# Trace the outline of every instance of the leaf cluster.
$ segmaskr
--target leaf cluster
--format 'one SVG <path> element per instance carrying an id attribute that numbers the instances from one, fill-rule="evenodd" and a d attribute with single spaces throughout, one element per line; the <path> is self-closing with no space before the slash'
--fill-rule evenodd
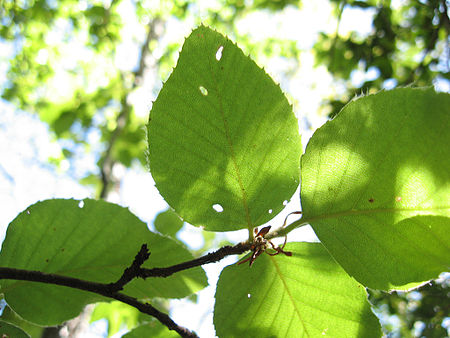
<path id="1" fill-rule="evenodd" d="M 362 36 L 355 30 L 344 36 L 339 33 L 339 25 L 334 36 L 322 32 L 314 48 L 317 56 L 316 63 L 327 65 L 328 70 L 338 79 L 345 80 L 347 87 L 347 97 L 338 100 L 334 99 L 329 101 L 332 107 L 330 116 L 334 116 L 348 101 L 349 94 L 356 92 L 366 93 L 371 92 L 387 87 L 410 85 L 423 86 L 429 85 L 438 79 L 443 80 L 449 80 L 449 60 L 446 54 L 447 44 L 450 28 L 450 23 L 446 1 L 427 1 L 426 3 L 416 0 L 404 1 L 401 6 L 396 7 L 375 1 L 345 1 L 335 0 L 338 10 L 338 21 L 345 11 L 358 10 L 373 13 L 372 20 L 372 31 L 366 36 Z M 370 70 L 376 73 L 375 78 L 367 80 L 353 88 L 349 85 L 352 73 L 355 69 L 360 69 L 366 72 Z"/>
<path id="2" fill-rule="evenodd" d="M 1 290 L 9 307 L 26 320 L 44 326 L 59 324 L 77 315 L 86 304 L 116 299 L 151 317 L 136 319 L 136 312 L 130 314 L 129 325 L 139 324 L 128 336 L 153 335 L 167 336 L 170 329 L 183 336 L 196 337 L 195 333 L 176 324 L 164 311 L 164 299 L 183 298 L 208 285 L 202 265 L 216 262 L 227 256 L 249 252 L 251 266 L 235 264 L 226 267 L 221 273 L 215 294 L 214 323 L 217 334 L 222 337 L 306 335 L 312 337 L 327 335 L 340 336 L 380 337 L 380 323 L 371 310 L 366 288 L 383 291 L 408 290 L 437 277 L 448 268 L 450 200 L 449 148 L 440 146 L 449 143 L 450 96 L 427 88 L 401 88 L 359 98 L 346 105 L 339 114 L 316 131 L 302 154 L 298 123 L 289 103 L 277 84 L 230 40 L 212 29 L 200 25 L 185 41 L 177 65 L 161 90 L 151 110 L 147 127 L 148 155 L 150 171 L 161 194 L 173 209 L 158 216 L 154 225 L 161 234 L 152 231 L 130 211 L 115 204 L 87 199 L 82 201 L 55 199 L 39 202 L 27 208 L 9 225 L 0 255 Z M 239 229 L 248 229 L 248 239 L 196 258 L 174 237 L 185 221 L 209 231 L 222 232 Z M 301 219 L 280 226 L 267 234 L 253 231 L 279 214 L 300 185 Z M 270 241 L 274 238 L 287 236 L 294 230 L 307 224 L 312 227 L 321 243 L 289 242 L 281 249 Z M 16 330 L 8 323 L 3 330 Z"/>
<path id="3" fill-rule="evenodd" d="M 216 27 L 239 40 L 242 47 L 256 58 L 279 56 L 292 63 L 285 75 L 290 78 L 300 64 L 298 45 L 294 40 L 269 38 L 256 43 L 248 36 L 242 36 L 236 26 L 239 20 L 254 12 L 277 14 L 286 9 L 303 6 L 297 1 L 262 0 L 254 1 L 221 0 L 203 10 L 199 4 L 180 0 L 162 3 L 155 8 L 145 2 L 134 3 L 135 15 L 133 19 L 146 34 L 152 34 L 148 41 L 140 36 L 129 36 L 122 13 L 124 4 L 120 0 L 105 4 L 87 2 L 86 6 L 80 6 L 78 1 L 67 0 L 50 3 L 45 1 L 21 2 L 5 0 L 0 8 L 0 37 L 13 51 L 8 59 L 7 83 L 1 89 L 3 99 L 26 111 L 36 113 L 50 128 L 61 149 L 60 154 L 50 160 L 58 166 L 66 160 L 75 165 L 75 160 L 93 153 L 98 158 L 96 170 L 89 169 L 76 175 L 82 183 L 93 185 L 102 198 L 114 184 L 111 168 L 117 163 L 129 168 L 136 160 L 145 165 L 145 144 L 142 137 L 144 120 L 135 110 L 135 104 L 130 104 L 129 98 L 141 86 L 143 69 L 154 68 L 157 79 L 168 77 L 180 44 L 172 41 L 161 51 L 158 47 L 162 42 L 164 23 L 172 19 L 181 20 L 193 18 L 196 25 L 203 23 Z M 381 4 L 375 1 L 334 1 L 338 18 L 346 9 L 359 8 L 373 12 L 373 31 L 365 38 L 355 32 L 344 36 L 322 33 L 314 47 L 317 63 L 327 66 L 336 79 L 346 79 L 346 89 L 341 97 L 334 97 L 326 102 L 333 117 L 354 94 L 382 88 L 391 80 L 398 85 L 416 84 L 422 86 L 442 78 L 448 79 L 448 60 L 444 59 L 449 27 L 446 1 L 432 1 L 425 3 L 410 0 L 394 8 L 387 2 Z M 141 51 L 135 66 L 125 69 L 118 67 L 115 58 L 121 45 L 135 40 Z M 349 81 L 352 71 L 362 66 L 363 70 L 376 69 L 379 76 L 353 88 Z M 98 136 L 102 144 L 94 148 L 88 140 L 92 135 Z M 75 58 L 64 51 L 73 49 L 75 44 L 81 57 Z M 154 95 L 147 100 L 148 107 L 161 87 L 157 84 L 151 89 Z M 149 65 L 144 62 L 148 57 L 159 53 Z M 66 93 L 62 89 L 66 86 L 71 87 Z"/>

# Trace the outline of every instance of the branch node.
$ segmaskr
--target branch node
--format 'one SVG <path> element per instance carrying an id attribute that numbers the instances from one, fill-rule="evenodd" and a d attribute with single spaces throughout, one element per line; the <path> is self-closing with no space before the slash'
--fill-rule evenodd
<path id="1" fill-rule="evenodd" d="M 132 263 L 129 267 L 125 269 L 121 277 L 116 282 L 108 284 L 108 287 L 111 292 L 116 292 L 122 290 L 125 285 L 135 278 L 139 277 L 143 278 L 141 271 L 142 270 L 141 265 L 150 257 L 150 253 L 148 249 L 147 244 L 143 244 L 140 250 L 135 257 Z"/>

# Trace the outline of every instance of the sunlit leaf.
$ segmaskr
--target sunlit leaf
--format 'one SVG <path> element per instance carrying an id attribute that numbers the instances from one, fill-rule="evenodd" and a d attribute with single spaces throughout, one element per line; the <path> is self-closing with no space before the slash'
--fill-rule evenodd
<path id="1" fill-rule="evenodd" d="M 153 105 L 148 124 L 149 158 L 151 173 L 161 194 L 176 212 L 185 220 L 194 225 L 203 225 L 207 230 L 226 231 L 255 226 L 266 222 L 282 210 L 284 201 L 289 200 L 297 188 L 299 180 L 299 161 L 301 150 L 297 121 L 287 100 L 279 88 L 265 72 L 261 69 L 234 44 L 222 35 L 201 25 L 185 41 L 176 67 Z"/>
<path id="2" fill-rule="evenodd" d="M 160 213 L 156 217 L 154 221 L 154 225 L 157 231 L 158 231 L 162 234 L 168 235 L 175 238 L 176 233 L 180 230 L 183 225 L 183 222 L 173 210 L 169 209 L 165 211 Z"/>
<path id="3" fill-rule="evenodd" d="M 302 161 L 302 178 L 301 201 L 305 220 L 310 223 L 319 238 L 334 257 L 348 273 L 365 285 L 375 289 L 409 288 L 412 282 L 421 282 L 438 276 L 440 272 L 448 270 L 450 263 L 450 149 L 450 134 L 448 130 L 450 123 L 450 95 L 442 93 L 438 94 L 431 89 L 403 88 L 364 97 L 354 101 L 345 107 L 336 118 L 316 131 L 309 143 Z"/>
<path id="4" fill-rule="evenodd" d="M 0 255 L 0 266 L 40 271 L 74 277 L 92 281 L 107 283 L 116 281 L 131 263 L 143 243 L 147 244 L 151 255 L 144 267 L 163 267 L 192 259 L 192 255 L 181 245 L 170 239 L 150 232 L 145 224 L 125 208 L 105 202 L 86 199 L 82 201 L 57 199 L 36 203 L 23 212 L 9 225 Z M 7 303 L 22 317 L 32 322 L 44 325 L 58 324 L 77 315 L 86 304 L 106 299 L 93 294 L 64 287 L 20 281 L 2 280 L 0 292 L 4 293 Z M 201 268 L 194 268 L 167 278 L 141 279 L 135 280 L 124 288 L 124 293 L 140 298 L 163 297 L 177 298 L 186 296 L 198 290 L 206 285 L 206 276 Z"/>
<path id="5" fill-rule="evenodd" d="M 143 324 L 135 328 L 129 332 L 122 336 L 122 338 L 140 338 L 144 337 L 161 338 L 176 338 L 180 337 L 179 334 L 174 331 L 169 329 L 158 322 L 154 321 L 155 322 L 147 323 Z"/>
<path id="6" fill-rule="evenodd" d="M 320 243 L 290 243 L 285 247 L 294 254 L 290 257 L 283 255 L 271 256 L 264 254 L 258 257 L 251 268 L 246 264 L 229 266 L 221 273 L 217 287 L 214 320 L 217 336 L 222 337 L 341 337 L 379 337 L 381 333 L 379 324 L 369 305 L 364 287 L 351 278 L 333 259 Z"/>
<path id="7" fill-rule="evenodd" d="M 127 328 L 132 328 L 137 325 L 140 312 L 135 308 L 121 302 L 117 301 L 113 301 L 109 303 L 103 302 L 96 304 L 90 320 L 92 322 L 102 319 L 107 320 L 108 324 L 108 337 L 117 333 L 121 329 L 125 326 Z"/>

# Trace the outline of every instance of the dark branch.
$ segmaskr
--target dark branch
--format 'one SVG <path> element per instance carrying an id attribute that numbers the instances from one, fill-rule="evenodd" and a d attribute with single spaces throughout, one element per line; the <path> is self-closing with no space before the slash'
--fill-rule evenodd
<path id="1" fill-rule="evenodd" d="M 144 303 L 135 298 L 119 292 L 124 286 L 132 280 L 137 277 L 145 278 L 150 277 L 167 277 L 177 272 L 206 264 L 217 262 L 229 255 L 240 254 L 250 249 L 250 243 L 240 243 L 234 246 L 225 246 L 213 252 L 192 260 L 164 268 L 158 268 L 146 269 L 141 267 L 144 262 L 151 256 L 145 243 L 140 250 L 129 267 L 125 269 L 121 277 L 116 282 L 107 284 L 88 281 L 72 277 L 34 271 L 0 267 L 0 279 L 7 279 L 46 283 L 69 287 L 98 294 L 110 298 L 115 299 L 134 307 L 143 313 L 153 316 L 157 319 L 169 329 L 177 332 L 183 337 L 197 337 L 197 335 L 185 328 L 178 325 L 166 314 L 158 310 L 148 303 Z"/>
<path id="2" fill-rule="evenodd" d="M 0 279 L 5 279 L 22 280 L 64 286 L 95 293 L 110 298 L 115 299 L 132 306 L 144 313 L 152 316 L 157 319 L 169 329 L 177 332 L 183 337 L 197 337 L 197 335 L 185 328 L 178 325 L 166 314 L 158 310 L 148 303 L 141 302 L 135 298 L 116 291 L 111 291 L 111 284 L 106 284 L 82 280 L 76 278 L 52 274 L 43 273 L 39 271 L 32 271 L 0 267 Z"/>
<path id="3" fill-rule="evenodd" d="M 226 246 L 221 248 L 214 252 L 205 255 L 193 260 L 174 265 L 169 267 L 161 268 L 150 268 L 152 269 L 141 268 L 138 277 L 146 278 L 149 277 L 167 277 L 177 272 L 199 266 L 206 264 L 213 263 L 219 261 L 225 257 L 231 255 L 244 253 L 250 249 L 250 244 L 245 242 L 246 243 L 240 243 L 234 246 Z"/>
<path id="4" fill-rule="evenodd" d="M 131 266 L 124 270 L 124 272 L 118 281 L 114 283 L 109 284 L 111 291 L 118 291 L 122 290 L 125 285 L 138 276 L 141 269 L 141 265 L 150 257 L 150 253 L 148 251 L 147 244 L 143 244 L 140 250 L 136 256 Z"/>
<path id="5" fill-rule="evenodd" d="M 134 307 L 140 311 L 140 312 L 148 314 L 156 318 L 170 330 L 176 331 L 181 337 L 198 338 L 195 332 L 193 332 L 184 327 L 180 326 L 173 321 L 168 315 L 158 310 L 148 303 L 143 303 L 134 298 L 118 292 L 114 293 L 112 298 L 127 304 Z"/>

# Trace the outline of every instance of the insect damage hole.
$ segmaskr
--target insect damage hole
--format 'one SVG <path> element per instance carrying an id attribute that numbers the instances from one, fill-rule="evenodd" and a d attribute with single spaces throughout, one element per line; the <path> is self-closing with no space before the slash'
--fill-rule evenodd
<path id="1" fill-rule="evenodd" d="M 84 206 L 84 202 L 82 199 L 80 202 L 79 200 L 78 206 L 79 208 L 83 208 Z"/>
<path id="2" fill-rule="evenodd" d="M 215 56 L 217 61 L 220 61 L 222 57 L 223 48 L 225 47 L 221 46 L 220 46 L 217 51 Z"/>
<path id="3" fill-rule="evenodd" d="M 207 96 L 208 94 L 208 90 L 204 87 L 203 86 L 199 86 L 200 93 L 204 96 Z"/>
<path id="4" fill-rule="evenodd" d="M 219 213 L 223 212 L 224 209 L 223 208 L 220 204 L 214 204 L 212 207 L 215 211 Z"/>

